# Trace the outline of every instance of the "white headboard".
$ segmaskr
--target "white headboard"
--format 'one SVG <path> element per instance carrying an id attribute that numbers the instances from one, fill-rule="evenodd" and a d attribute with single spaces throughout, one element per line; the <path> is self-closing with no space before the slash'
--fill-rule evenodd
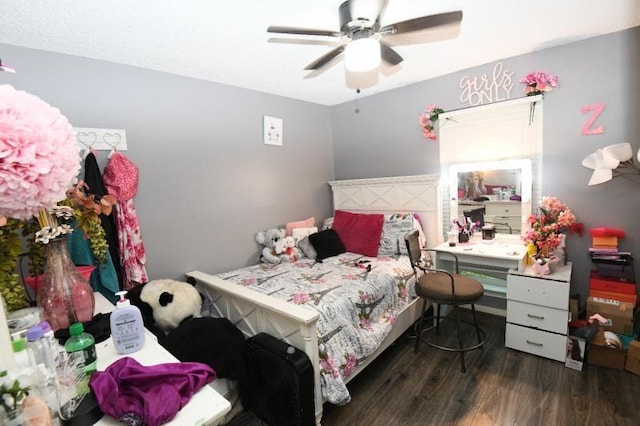
<path id="1" fill-rule="evenodd" d="M 427 240 L 427 247 L 434 247 L 443 241 L 442 210 L 440 195 L 440 175 L 415 175 L 410 176 L 375 178 L 333 181 L 328 182 L 333 192 L 333 204 L 334 210 L 344 210 L 352 212 L 375 213 L 413 212 L 419 215 Z"/>

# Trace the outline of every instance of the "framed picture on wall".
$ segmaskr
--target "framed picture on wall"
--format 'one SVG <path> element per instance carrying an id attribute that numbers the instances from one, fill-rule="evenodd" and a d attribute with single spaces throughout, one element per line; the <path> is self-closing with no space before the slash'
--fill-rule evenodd
<path id="1" fill-rule="evenodd" d="M 283 120 L 278 118 L 268 116 L 264 116 L 263 131 L 264 129 L 264 143 L 270 145 L 282 146 L 283 138 Z"/>

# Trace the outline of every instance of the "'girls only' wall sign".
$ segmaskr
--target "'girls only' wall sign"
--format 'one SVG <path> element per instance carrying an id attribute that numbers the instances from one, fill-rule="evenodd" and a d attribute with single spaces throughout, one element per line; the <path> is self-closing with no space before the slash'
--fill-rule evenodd
<path id="1" fill-rule="evenodd" d="M 494 67 L 491 75 L 485 74 L 474 77 L 465 76 L 461 78 L 459 85 L 462 90 L 459 100 L 463 103 L 467 103 L 472 106 L 495 102 L 509 99 L 514 85 L 512 77 L 515 72 L 504 69 L 503 62 L 497 62 Z"/>

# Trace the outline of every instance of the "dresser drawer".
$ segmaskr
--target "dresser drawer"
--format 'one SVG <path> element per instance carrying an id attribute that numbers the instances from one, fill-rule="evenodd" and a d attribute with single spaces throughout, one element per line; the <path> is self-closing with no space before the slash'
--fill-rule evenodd
<path id="1" fill-rule="evenodd" d="M 507 300 L 507 313 L 506 322 L 520 325 L 563 334 L 567 334 L 569 314 L 568 310 L 564 310 L 525 303 L 512 300 Z"/>
<path id="2" fill-rule="evenodd" d="M 515 300 L 537 305 L 546 306 L 566 310 L 568 309 L 568 304 L 570 287 L 569 282 L 550 279 L 545 279 L 528 276 L 509 274 L 507 281 L 507 298 L 510 300 Z"/>
<path id="3" fill-rule="evenodd" d="M 503 216 L 485 215 L 485 223 L 492 224 L 496 224 L 496 232 L 501 233 L 509 233 L 505 226 L 500 227 L 499 224 L 507 224 L 511 229 L 512 233 L 517 233 L 514 231 L 519 231 L 521 227 L 520 216 L 514 217 Z"/>
<path id="4" fill-rule="evenodd" d="M 508 323 L 506 327 L 505 342 L 505 346 L 514 349 L 559 361 L 565 362 L 567 338 L 566 336 L 528 328 Z"/>
<path id="5" fill-rule="evenodd" d="M 498 216 L 509 217 L 520 217 L 521 213 L 521 203 L 486 203 L 486 215 Z"/>

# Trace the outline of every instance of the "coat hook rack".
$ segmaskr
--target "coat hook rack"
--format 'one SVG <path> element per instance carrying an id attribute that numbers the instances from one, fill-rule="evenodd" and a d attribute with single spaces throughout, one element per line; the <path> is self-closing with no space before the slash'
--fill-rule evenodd
<path id="1" fill-rule="evenodd" d="M 124 129 L 108 129 L 86 128 L 74 128 L 78 145 L 82 149 L 92 148 L 96 150 L 111 150 L 126 151 L 127 149 L 126 132 Z"/>

